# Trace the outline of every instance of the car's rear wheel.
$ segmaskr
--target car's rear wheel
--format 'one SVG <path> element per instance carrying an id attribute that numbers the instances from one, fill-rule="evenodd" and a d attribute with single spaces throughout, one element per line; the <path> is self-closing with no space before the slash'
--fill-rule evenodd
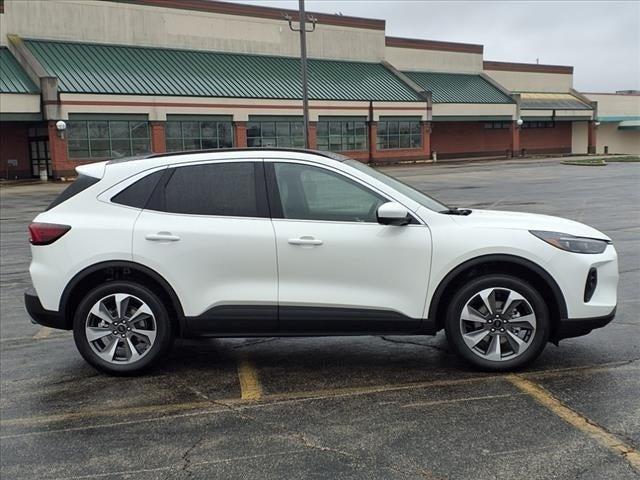
<path id="1" fill-rule="evenodd" d="M 173 340 L 173 330 L 167 309 L 157 295 L 152 291 L 136 283 L 125 281 L 117 281 L 95 288 L 86 295 L 77 308 L 74 319 L 74 338 L 78 349 L 86 361 L 101 371 L 118 375 L 131 375 L 140 373 L 149 368 L 163 358 L 170 348 Z"/>
<path id="2" fill-rule="evenodd" d="M 549 335 L 549 316 L 547 306 L 539 292 L 528 283 L 518 278 L 505 275 L 487 275 L 468 282 L 453 296 L 448 309 L 445 327 L 447 337 L 454 350 L 473 365 L 485 370 L 506 371 L 524 367 L 538 357 L 546 345 Z"/>

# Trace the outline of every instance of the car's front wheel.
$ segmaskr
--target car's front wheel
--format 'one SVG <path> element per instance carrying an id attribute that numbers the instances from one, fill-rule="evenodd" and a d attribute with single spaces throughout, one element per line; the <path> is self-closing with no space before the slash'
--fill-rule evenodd
<path id="1" fill-rule="evenodd" d="M 166 355 L 171 346 L 173 339 L 172 324 L 167 310 L 159 297 L 152 291 L 141 285 L 126 281 L 118 281 L 97 287 L 89 292 L 79 304 L 74 317 L 74 337 L 77 348 L 85 360 L 96 368 L 105 372 L 118 375 L 131 375 L 140 373 L 153 365 Z"/>
<path id="2" fill-rule="evenodd" d="M 467 282 L 453 297 L 449 305 L 445 326 L 447 338 L 455 351 L 473 365 L 484 370 L 505 371 L 521 368 L 533 361 L 542 352 L 549 338 L 549 317 L 547 305 L 539 292 L 528 283 L 518 278 L 505 275 L 487 275 Z"/>

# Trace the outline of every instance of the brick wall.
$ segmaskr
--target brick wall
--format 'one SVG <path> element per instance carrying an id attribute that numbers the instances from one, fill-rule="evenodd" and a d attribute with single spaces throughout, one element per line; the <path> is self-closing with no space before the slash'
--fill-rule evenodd
<path id="1" fill-rule="evenodd" d="M 520 147 L 528 153 L 567 153 L 571 152 L 572 144 L 572 122 L 557 122 L 553 128 L 522 128 L 520 132 Z"/>
<path id="2" fill-rule="evenodd" d="M 91 161 L 80 162 L 68 159 L 67 137 L 61 138 L 56 128 L 56 121 L 49 121 L 47 125 L 49 136 L 49 147 L 50 151 L 53 176 L 54 179 L 58 179 L 62 177 L 76 176 L 75 167 L 83 163 L 91 163 Z"/>
<path id="3" fill-rule="evenodd" d="M 488 129 L 484 127 L 485 122 L 433 122 L 432 126 L 431 141 L 431 150 L 437 152 L 438 158 L 448 158 L 472 156 L 479 156 L 506 155 L 507 151 L 511 149 L 512 141 L 512 132 L 510 128 Z"/>
<path id="4" fill-rule="evenodd" d="M 234 147 L 243 148 L 247 147 L 247 122 L 234 122 Z"/>
<path id="5" fill-rule="evenodd" d="M 0 178 L 19 179 L 31 177 L 31 169 L 29 153 L 28 136 L 28 132 L 29 124 L 25 123 L 2 122 L 0 125 Z M 17 160 L 17 167 L 8 167 L 8 162 L 11 158 Z"/>
<path id="6" fill-rule="evenodd" d="M 150 141 L 151 151 L 154 153 L 166 153 L 166 122 L 150 122 Z"/>

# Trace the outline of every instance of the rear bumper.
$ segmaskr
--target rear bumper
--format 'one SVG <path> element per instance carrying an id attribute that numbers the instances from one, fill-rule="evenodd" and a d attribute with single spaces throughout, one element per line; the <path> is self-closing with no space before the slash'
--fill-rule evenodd
<path id="1" fill-rule="evenodd" d="M 611 322 L 615 316 L 616 308 L 609 314 L 604 316 L 587 318 L 571 319 L 562 319 L 552 339 L 555 343 L 562 339 L 576 337 L 585 335 L 589 333 L 594 329 L 601 328 L 605 326 Z"/>
<path id="2" fill-rule="evenodd" d="M 32 319 L 32 323 L 36 323 L 48 327 L 58 329 L 69 329 L 66 325 L 65 318 L 61 313 L 44 309 L 40 301 L 34 288 L 30 287 L 24 294 L 24 299 L 26 311 Z"/>

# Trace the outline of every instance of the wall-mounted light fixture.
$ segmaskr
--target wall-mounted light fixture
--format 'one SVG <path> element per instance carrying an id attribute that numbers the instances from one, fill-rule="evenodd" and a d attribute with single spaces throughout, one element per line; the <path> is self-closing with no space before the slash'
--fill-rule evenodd
<path id="1" fill-rule="evenodd" d="M 523 122 L 522 118 L 518 118 L 516 122 L 517 126 L 520 127 L 523 125 L 524 121 Z"/>
<path id="2" fill-rule="evenodd" d="M 60 120 L 56 122 L 56 128 L 59 138 L 64 139 L 64 133 L 67 127 L 67 124 L 62 120 Z"/>

